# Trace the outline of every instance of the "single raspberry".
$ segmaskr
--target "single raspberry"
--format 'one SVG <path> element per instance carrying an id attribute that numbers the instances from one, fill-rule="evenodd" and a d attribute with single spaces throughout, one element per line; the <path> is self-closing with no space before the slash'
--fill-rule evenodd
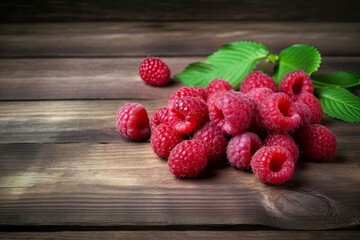
<path id="1" fill-rule="evenodd" d="M 214 79 L 207 85 L 206 89 L 209 95 L 213 94 L 214 93 L 221 92 L 225 92 L 229 91 L 233 89 L 230 83 L 229 82 L 222 79 Z"/>
<path id="2" fill-rule="evenodd" d="M 185 140 L 177 145 L 173 148 L 168 159 L 168 165 L 171 172 L 173 174 L 177 177 L 192 177 L 197 175 L 202 172 L 205 167 L 207 163 L 207 152 L 205 147 L 200 141 L 194 140 Z"/>
<path id="3" fill-rule="evenodd" d="M 293 129 L 299 125 L 301 118 L 297 111 L 294 101 L 285 93 L 273 93 L 273 94 L 264 99 L 261 103 L 258 108 L 259 112 L 258 118 L 262 125 L 269 130 L 276 131 L 285 131 Z"/>
<path id="4" fill-rule="evenodd" d="M 288 150 L 290 153 L 295 162 L 297 161 L 299 155 L 299 151 L 297 146 L 293 138 L 286 132 L 281 132 L 277 133 L 275 132 L 271 132 L 273 133 L 269 133 L 264 140 L 264 145 L 269 146 L 277 146 L 282 147 Z"/>
<path id="5" fill-rule="evenodd" d="M 219 95 L 212 103 L 208 105 L 209 109 L 209 113 L 210 119 L 215 126 L 219 128 L 225 133 L 232 135 L 238 134 L 242 132 L 250 126 L 252 118 L 253 113 L 255 108 L 255 104 L 253 100 L 248 96 L 239 92 L 232 91 L 228 91 L 223 94 Z"/>
<path id="6" fill-rule="evenodd" d="M 151 130 L 156 129 L 154 128 L 162 123 L 168 123 L 168 118 L 169 112 L 167 108 L 168 107 L 162 107 L 164 108 L 159 108 L 154 111 L 150 122 Z"/>
<path id="7" fill-rule="evenodd" d="M 261 88 L 254 88 L 250 90 L 247 94 L 254 100 L 256 104 L 260 104 L 262 100 L 263 100 L 267 97 L 273 93 L 274 93 L 271 89 L 263 87 Z"/>
<path id="8" fill-rule="evenodd" d="M 147 83 L 151 85 L 158 86 L 164 85 L 165 84 L 169 81 L 171 73 L 168 67 L 162 60 L 155 58 L 148 58 L 144 60 L 140 64 L 139 68 L 139 72 L 142 79 Z"/>
<path id="9" fill-rule="evenodd" d="M 208 119 L 208 110 L 207 105 L 204 101 L 199 98 L 193 97 L 184 97 L 180 98 L 176 98 L 168 104 L 169 113 L 168 122 L 175 130 L 181 134 L 185 134 L 190 133 L 197 128 L 202 126 Z"/>
<path id="10" fill-rule="evenodd" d="M 207 150 L 207 159 L 209 164 L 215 164 L 226 158 L 226 149 L 228 141 L 227 140 L 223 132 L 219 129 L 213 126 L 212 126 L 210 122 L 206 124 L 194 134 L 193 139 L 199 141 L 204 144 Z"/>
<path id="11" fill-rule="evenodd" d="M 159 157 L 163 158 L 167 158 L 169 155 L 171 150 L 184 139 L 183 138 L 175 129 L 173 129 L 170 125 L 162 123 L 153 129 L 150 140 L 151 145 L 153 150 Z"/>
<path id="12" fill-rule="evenodd" d="M 302 156 L 306 159 L 318 161 L 326 161 L 330 159 L 335 156 L 336 149 L 337 145 L 335 135 L 328 129 L 326 127 L 319 124 L 309 124 L 311 125 L 306 125 L 296 131 L 295 137 L 296 141 L 299 145 L 300 151 Z"/>
<path id="13" fill-rule="evenodd" d="M 229 142 L 227 149 L 227 157 L 231 165 L 239 169 L 246 169 L 250 168 L 250 162 L 253 155 L 262 145 L 262 141 L 260 139 L 255 133 L 249 132 L 244 132 L 244 133 L 234 136 Z"/>
<path id="14" fill-rule="evenodd" d="M 302 125 L 307 125 L 311 123 L 312 113 L 310 109 L 306 104 L 299 102 L 295 102 L 295 103 L 297 110 L 297 111 L 301 118 L 301 123 L 300 121 L 299 127 L 304 126 Z"/>
<path id="15" fill-rule="evenodd" d="M 322 118 L 323 113 L 322 108 L 319 101 L 318 100 L 315 96 L 311 94 L 305 93 L 306 94 L 302 94 L 297 98 L 297 102 L 300 102 L 308 106 L 311 112 L 311 123 L 320 123 Z"/>
<path id="16" fill-rule="evenodd" d="M 251 166 L 254 173 L 264 182 L 271 184 L 278 184 L 287 181 L 292 176 L 294 169 L 294 160 L 291 155 L 289 151 L 284 148 L 277 146 L 271 146 L 267 147 L 263 147 L 258 150 L 254 155 L 251 161 Z"/>
<path id="17" fill-rule="evenodd" d="M 301 70 L 297 70 L 289 73 L 281 80 L 280 85 L 280 91 L 285 93 L 289 95 L 292 99 L 297 100 L 297 98 L 300 94 L 307 93 L 313 94 L 313 86 L 310 77 L 305 72 Z"/>
<path id="18" fill-rule="evenodd" d="M 145 109 L 141 104 L 137 103 L 126 103 L 118 110 L 116 120 L 116 128 L 121 134 L 127 138 L 134 140 L 140 141 L 148 139 L 150 134 L 149 121 L 147 113 Z"/>
<path id="19" fill-rule="evenodd" d="M 244 93 L 247 93 L 252 90 L 250 89 L 256 88 L 260 88 L 265 87 L 270 89 L 274 92 L 276 92 L 276 84 L 273 79 L 266 74 L 260 71 L 254 71 L 245 77 L 241 84 L 240 91 Z"/>
<path id="20" fill-rule="evenodd" d="M 205 101 L 207 100 L 207 93 L 205 89 L 201 87 L 183 87 L 178 89 L 174 92 L 173 92 L 169 98 L 169 103 L 175 99 L 177 98 L 188 97 L 196 97 L 201 99 Z"/>

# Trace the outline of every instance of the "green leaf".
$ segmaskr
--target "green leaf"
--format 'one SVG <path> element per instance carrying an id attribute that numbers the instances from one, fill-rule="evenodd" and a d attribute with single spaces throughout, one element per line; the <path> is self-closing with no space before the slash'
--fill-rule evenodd
<path id="1" fill-rule="evenodd" d="M 360 123 L 360 98 L 353 94 L 345 88 L 337 87 L 325 87 L 320 89 L 319 90 L 319 100 L 321 104 L 322 108 L 325 113 L 331 117 L 343 120 L 344 121 L 351 122 Z"/>
<path id="2" fill-rule="evenodd" d="M 273 76 L 276 83 L 279 83 L 284 76 L 288 73 L 297 70 L 302 70 L 310 75 L 310 74 L 318 69 L 320 65 L 321 61 L 321 56 L 318 50 L 314 47 L 310 45 L 304 44 L 296 44 L 282 50 L 279 54 L 279 63 L 275 68 L 275 72 Z"/>
<path id="3" fill-rule="evenodd" d="M 231 83 L 234 88 L 237 88 L 246 75 L 253 71 L 260 60 L 266 57 L 269 52 L 266 46 L 258 43 L 245 41 L 236 41 L 224 45 L 217 51 L 211 55 L 203 62 L 197 62 L 189 65 L 180 73 L 174 76 L 180 81 L 186 85 L 205 86 L 215 78 L 221 78 L 226 80 Z"/>
<path id="4" fill-rule="evenodd" d="M 344 88 L 348 88 L 360 85 L 360 81 L 359 76 L 355 73 L 351 73 L 342 71 L 338 71 L 330 74 L 315 74 L 311 76 L 312 81 L 315 88 L 320 88 L 326 86 L 339 86 Z"/>

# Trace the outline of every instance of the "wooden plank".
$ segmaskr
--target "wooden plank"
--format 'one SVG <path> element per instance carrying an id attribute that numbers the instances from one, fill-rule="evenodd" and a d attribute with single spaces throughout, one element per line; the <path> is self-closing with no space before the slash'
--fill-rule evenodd
<path id="1" fill-rule="evenodd" d="M 333 162 L 329 163 L 298 162 L 292 179 L 280 186 L 270 186 L 262 183 L 250 172 L 239 171 L 229 166 L 218 169 L 207 169 L 202 176 L 196 179 L 177 180 L 168 170 L 166 161 L 160 159 L 152 152 L 150 144 L 129 142 L 103 144 L 89 143 L 67 144 L 0 144 L 0 214 L 0 224 L 4 229 L 6 225 L 33 226 L 81 227 L 92 226 L 100 227 L 113 226 L 119 228 L 135 227 L 142 228 L 166 228 L 170 226 L 204 226 L 223 227 L 262 226 L 286 229 L 316 230 L 359 227 L 360 211 L 358 201 L 360 194 L 359 167 L 357 157 L 360 153 L 358 148 L 359 140 L 351 139 L 357 143 L 347 145 L 340 139 L 338 152 Z"/>
<path id="2" fill-rule="evenodd" d="M 45 143 L 49 142 L 56 143 L 83 142 L 122 142 L 127 141 L 115 130 L 115 119 L 117 110 L 128 100 L 111 100 L 107 101 L 54 101 L 0 102 L 0 143 Z M 340 141 L 345 141 L 348 146 L 348 150 L 352 152 L 352 147 L 357 148 L 356 144 L 360 144 L 358 137 L 360 134 L 360 125 L 357 124 L 347 123 L 325 117 L 322 122 L 331 128 L 339 138 Z M 147 110 L 150 118 L 156 108 L 167 106 L 167 99 L 158 100 L 136 101 L 142 104 Z"/>
<path id="3" fill-rule="evenodd" d="M 208 21 L 219 20 L 266 20 L 277 21 L 281 20 L 304 21 L 317 21 L 321 20 L 334 21 L 359 21 L 360 19 L 357 13 L 360 9 L 359 5 L 353 1 L 349 0 L 345 0 L 340 3 L 335 0 L 328 0 L 325 5 L 321 0 L 305 1 L 295 1 L 277 0 L 271 1 L 271 4 L 265 4 L 260 0 L 247 1 L 243 0 L 239 1 L 231 0 L 215 0 L 207 1 L 205 5 L 203 1 L 178 0 L 158 1 L 149 2 L 144 0 L 138 0 L 134 1 L 130 0 L 117 1 L 105 0 L 100 2 L 93 0 L 72 1 L 68 0 L 55 1 L 53 0 L 40 0 L 32 2 L 20 0 L 2 0 L 0 18 L 2 22 L 56 21 L 83 21 L 89 20 L 93 21 L 126 20 L 164 21 L 173 20 L 204 20 Z"/>
<path id="4" fill-rule="evenodd" d="M 250 240 L 256 239 L 273 240 L 287 240 L 291 235 L 291 239 L 298 240 L 310 239 L 333 240 L 341 239 L 345 240 L 349 239 L 358 239 L 360 236 L 360 232 L 356 231 L 309 231 L 305 232 L 301 231 L 66 231 L 64 232 L 23 232 L 1 233 L 0 238 L 9 240 L 16 239 L 21 239 L 25 240 L 36 239 L 40 240 L 43 239 L 64 239 L 62 240 L 71 239 L 83 239 L 87 240 L 96 239 L 126 239 L 147 240 L 170 239 L 177 240 L 188 239 L 207 240 L 224 239 L 233 240 L 237 239 Z"/>
<path id="5" fill-rule="evenodd" d="M 138 67 L 143 58 L 87 58 L 75 59 L 71 58 L 49 59 L 32 59 L 0 59 L 0 100 L 29 100 L 52 99 L 156 99 L 167 98 L 177 88 L 181 87 L 181 84 L 174 82 L 164 87 L 153 87 L 144 83 L 141 79 L 138 72 Z M 320 72 L 331 72 L 339 70 L 360 72 L 360 57 L 323 57 Z M 191 62 L 200 61 L 204 59 L 203 57 L 168 57 L 163 59 L 169 66 L 173 74 L 180 72 Z"/>
<path id="6" fill-rule="evenodd" d="M 4 24 L 0 24 L 0 57 L 40 57 L 55 56 L 60 57 L 99 56 L 185 56 L 208 55 L 227 42 L 243 40 L 248 40 L 262 43 L 269 47 L 272 52 L 278 52 L 282 49 L 296 43 L 305 43 L 313 45 L 319 49 L 323 55 L 345 55 L 360 56 L 360 27 L 358 23 L 337 23 L 331 22 L 319 23 L 289 22 L 215 22 L 170 22 L 165 23 L 159 22 L 129 22 L 117 23 L 70 23 Z"/>

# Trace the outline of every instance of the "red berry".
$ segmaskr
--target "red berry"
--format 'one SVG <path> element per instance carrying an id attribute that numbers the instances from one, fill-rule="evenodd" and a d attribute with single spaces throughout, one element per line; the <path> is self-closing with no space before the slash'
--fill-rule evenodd
<path id="1" fill-rule="evenodd" d="M 172 102 L 171 100 L 168 106 L 169 112 L 168 122 L 175 130 L 181 134 L 185 134 L 190 133 L 197 128 L 202 126 L 208 119 L 208 110 L 207 106 L 205 102 L 199 98 L 193 97 L 183 97 L 181 98 L 175 98 Z"/>
<path id="2" fill-rule="evenodd" d="M 260 88 L 265 87 L 270 89 L 274 92 L 276 92 L 276 84 L 273 79 L 266 74 L 260 71 L 256 71 L 251 73 L 242 81 L 240 91 L 244 93 L 248 93 L 250 91 L 254 88 Z"/>
<path id="3" fill-rule="evenodd" d="M 207 85 L 206 89 L 209 95 L 214 94 L 212 93 L 223 92 L 229 91 L 233 89 L 230 83 L 229 82 L 222 79 L 214 79 Z"/>
<path id="4" fill-rule="evenodd" d="M 289 151 L 284 148 L 277 146 L 271 146 L 269 147 L 263 147 L 258 150 L 254 155 L 251 161 L 251 166 L 254 173 L 264 182 L 271 184 L 278 184 L 283 182 L 287 180 L 292 176 L 294 169 L 294 160 L 291 155 Z"/>
<path id="5" fill-rule="evenodd" d="M 290 153 L 295 162 L 297 161 L 299 155 L 299 151 L 297 146 L 293 138 L 286 132 L 281 132 L 277 133 L 275 132 L 271 132 L 273 133 L 269 133 L 264 140 L 264 145 L 269 146 L 277 146 L 282 147 L 288 150 Z"/>
<path id="6" fill-rule="evenodd" d="M 162 123 L 153 129 L 153 131 L 151 135 L 150 142 L 153 150 L 159 157 L 163 158 L 167 158 L 169 155 L 171 150 L 178 144 L 183 140 L 182 135 L 180 135 L 177 131 L 167 124 Z"/>
<path id="7" fill-rule="evenodd" d="M 165 84 L 169 81 L 170 77 L 170 71 L 168 67 L 162 60 L 155 58 L 148 58 L 144 60 L 140 64 L 139 68 L 139 72 L 142 79 L 147 83 L 151 85 L 158 86 L 164 85 Z"/>
<path id="8" fill-rule="evenodd" d="M 249 132 L 244 132 L 244 133 L 234 136 L 229 142 L 227 149 L 227 157 L 231 165 L 239 169 L 246 169 L 250 168 L 250 162 L 253 155 L 262 145 L 262 141 L 260 139 L 255 133 Z"/>
<path id="9" fill-rule="evenodd" d="M 307 125 L 311 123 L 312 114 L 310 109 L 306 104 L 299 102 L 295 102 L 295 103 L 297 110 L 297 111 L 301 118 L 301 123 L 300 121 L 299 127 L 304 126 L 302 125 Z"/>
<path id="10" fill-rule="evenodd" d="M 177 177 L 192 177 L 197 175 L 202 172 L 205 167 L 207 163 L 207 152 L 205 146 L 200 142 L 196 140 L 185 140 L 174 147 L 171 152 L 168 161 L 168 165 L 171 172 L 173 174 Z"/>
<path id="11" fill-rule="evenodd" d="M 147 113 L 145 109 L 141 104 L 137 103 L 126 103 L 118 110 L 116 120 L 116 128 L 121 134 L 127 138 L 134 140 L 140 141 L 148 139 L 150 134 L 149 121 Z"/>
<path id="12" fill-rule="evenodd" d="M 326 127 L 319 124 L 311 124 L 302 127 L 296 131 L 295 137 L 296 141 L 299 145 L 300 151 L 303 157 L 306 159 L 318 161 L 325 161 L 330 159 L 334 157 L 335 155 L 337 144 L 335 135 L 328 129 Z"/>
<path id="13" fill-rule="evenodd" d="M 226 158 L 226 149 L 228 141 L 227 140 L 223 132 L 219 129 L 213 126 L 212 126 L 210 122 L 206 123 L 201 129 L 196 132 L 193 137 L 194 140 L 197 140 L 204 144 L 207 150 L 207 159 L 209 164 L 215 164 Z"/>
<path id="14" fill-rule="evenodd" d="M 250 90 L 247 94 L 254 100 L 257 105 L 261 103 L 261 101 L 265 99 L 267 97 L 273 93 L 274 93 L 271 89 L 263 87 L 261 88 L 254 88 Z"/>
<path id="15" fill-rule="evenodd" d="M 295 128 L 300 124 L 301 118 L 298 113 L 294 102 L 287 94 L 283 93 L 274 93 L 263 100 L 259 106 L 258 111 L 259 109 L 259 119 L 262 125 L 269 130 L 276 131 L 285 131 L 290 130 Z"/>
<path id="16" fill-rule="evenodd" d="M 250 126 L 252 118 L 253 113 L 255 108 L 255 104 L 252 99 L 248 96 L 239 92 L 232 91 L 228 91 L 223 94 L 219 95 L 212 103 L 208 105 L 209 109 L 209 113 L 210 119 L 214 125 L 219 128 L 225 133 L 227 133 L 231 135 L 235 135 L 242 132 Z"/>
<path id="17" fill-rule="evenodd" d="M 296 71 L 294 71 L 289 73 L 284 77 L 280 83 L 280 91 L 285 93 L 289 95 L 292 99 L 297 100 L 297 98 L 300 94 L 307 93 L 313 94 L 313 86 L 310 77 L 304 71 L 300 70 Z"/>
<path id="18" fill-rule="evenodd" d="M 154 128 L 162 123 L 168 123 L 168 118 L 169 112 L 167 108 L 168 107 L 162 107 L 164 108 L 159 108 L 154 111 L 150 122 L 151 130 L 156 129 Z"/>
<path id="19" fill-rule="evenodd" d="M 178 89 L 173 93 L 171 95 L 169 98 L 169 103 L 175 99 L 177 98 L 188 97 L 196 97 L 201 99 L 205 101 L 207 100 L 207 93 L 204 88 L 198 87 L 183 87 Z"/>
<path id="20" fill-rule="evenodd" d="M 318 100 L 315 96 L 311 94 L 305 93 L 306 94 L 302 94 L 297 98 L 297 102 L 300 102 L 308 106 L 311 112 L 311 123 L 320 123 L 322 118 L 323 113 L 322 108 L 319 101 Z"/>

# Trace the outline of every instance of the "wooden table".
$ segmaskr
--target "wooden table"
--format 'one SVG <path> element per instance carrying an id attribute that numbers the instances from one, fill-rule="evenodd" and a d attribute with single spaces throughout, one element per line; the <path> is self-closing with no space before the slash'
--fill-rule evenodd
<path id="1" fill-rule="evenodd" d="M 159 56 L 168 64 L 173 73 L 177 73 L 190 63 L 202 59 L 225 43 L 237 40 L 253 40 L 267 45 L 272 53 L 295 43 L 308 43 L 318 48 L 323 55 L 320 73 L 340 70 L 360 72 L 360 27 L 359 23 L 243 22 L 227 21 L 223 22 L 190 22 L 54 23 L 0 24 L 0 231 L 0 239 L 24 238 L 81 239 L 117 238 L 138 239 L 290 239 L 359 239 L 360 213 L 360 125 L 347 123 L 325 117 L 322 122 L 337 135 L 338 149 L 334 161 L 329 163 L 298 162 L 292 179 L 280 186 L 271 186 L 261 183 L 252 173 L 239 171 L 229 166 L 209 172 L 200 178 L 180 180 L 169 173 L 166 161 L 158 158 L 152 151 L 149 142 L 137 143 L 126 140 L 115 130 L 115 116 L 119 107 L 129 101 L 142 103 L 151 115 L 154 109 L 165 106 L 169 95 L 182 84 L 176 82 L 162 89 L 143 84 L 138 74 L 139 63 L 147 56 Z"/>

